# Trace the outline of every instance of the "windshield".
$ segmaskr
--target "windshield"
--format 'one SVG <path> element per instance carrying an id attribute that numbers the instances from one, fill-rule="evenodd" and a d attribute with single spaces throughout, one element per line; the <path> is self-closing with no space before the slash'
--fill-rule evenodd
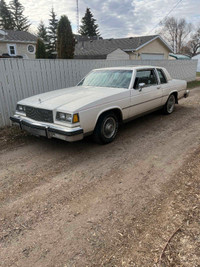
<path id="1" fill-rule="evenodd" d="M 132 75 L 132 70 L 95 70 L 97 71 L 93 71 L 86 76 L 78 85 L 79 86 L 88 86 L 105 87 L 124 88 L 129 88 L 130 83 Z"/>

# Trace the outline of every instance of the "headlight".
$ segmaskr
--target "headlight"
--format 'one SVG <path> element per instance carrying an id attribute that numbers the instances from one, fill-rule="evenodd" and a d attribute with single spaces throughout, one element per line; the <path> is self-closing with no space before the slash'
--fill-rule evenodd
<path id="1" fill-rule="evenodd" d="M 19 112 L 23 113 L 27 113 L 26 112 L 25 106 L 17 104 L 16 110 Z"/>
<path id="2" fill-rule="evenodd" d="M 57 120 L 63 121 L 72 122 L 72 114 L 65 113 L 59 112 L 57 112 L 56 117 Z"/>
<path id="3" fill-rule="evenodd" d="M 79 122 L 79 115 L 77 114 L 73 114 L 73 115 L 68 113 L 58 112 L 56 114 L 56 120 L 69 122 L 71 123 L 75 123 Z"/>

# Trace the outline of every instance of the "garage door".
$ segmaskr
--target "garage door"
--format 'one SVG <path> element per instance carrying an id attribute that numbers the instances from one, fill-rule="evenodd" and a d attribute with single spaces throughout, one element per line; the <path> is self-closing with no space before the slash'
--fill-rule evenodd
<path id="1" fill-rule="evenodd" d="M 164 54 L 155 54 L 151 53 L 153 54 L 149 53 L 142 53 L 141 55 L 141 59 L 144 60 L 152 60 L 152 59 L 156 60 L 160 60 L 164 59 Z"/>

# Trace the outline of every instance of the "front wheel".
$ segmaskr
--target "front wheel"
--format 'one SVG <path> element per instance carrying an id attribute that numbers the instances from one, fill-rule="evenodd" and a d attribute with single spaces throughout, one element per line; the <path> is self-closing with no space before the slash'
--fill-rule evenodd
<path id="1" fill-rule="evenodd" d="M 93 135 L 95 142 L 102 144 L 107 144 L 113 141 L 115 138 L 118 131 L 118 125 L 119 127 L 118 119 L 114 113 L 112 112 L 109 113 L 101 115 L 98 121 L 94 131 Z"/>
<path id="2" fill-rule="evenodd" d="M 174 94 L 171 94 L 168 99 L 164 107 L 164 113 L 167 114 L 171 114 L 174 110 L 176 101 L 175 96 Z"/>

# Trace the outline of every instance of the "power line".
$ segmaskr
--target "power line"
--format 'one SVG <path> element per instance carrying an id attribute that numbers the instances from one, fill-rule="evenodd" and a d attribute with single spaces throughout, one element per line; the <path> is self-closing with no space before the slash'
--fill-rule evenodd
<path id="1" fill-rule="evenodd" d="M 156 24 L 147 34 L 147 35 L 152 32 L 156 27 L 157 29 L 157 27 L 160 23 L 161 21 L 166 19 L 172 12 L 183 0 L 179 0 L 170 11 L 166 14 L 164 18 L 159 21 L 160 22 Z"/>
<path id="2" fill-rule="evenodd" d="M 76 0 L 76 12 L 77 26 L 77 35 L 79 32 L 79 4 L 78 0 Z"/>

